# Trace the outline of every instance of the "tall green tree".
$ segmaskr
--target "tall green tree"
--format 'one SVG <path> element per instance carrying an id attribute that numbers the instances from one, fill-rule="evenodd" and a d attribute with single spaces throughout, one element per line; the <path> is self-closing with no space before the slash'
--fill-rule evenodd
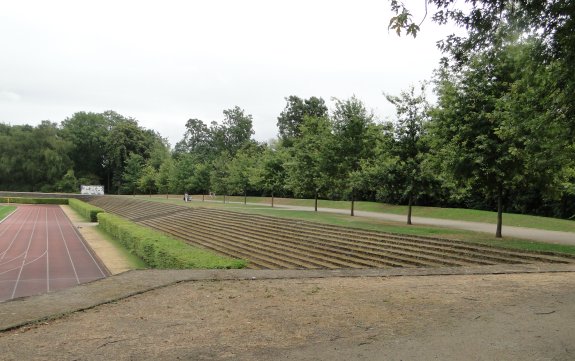
<path id="1" fill-rule="evenodd" d="M 138 180 L 138 187 L 143 193 L 147 193 L 151 197 L 152 193 L 156 192 L 157 188 L 156 189 L 157 172 L 155 168 L 150 164 L 146 164 L 141 171 L 141 174 Z"/>
<path id="2" fill-rule="evenodd" d="M 175 169 L 174 162 L 171 157 L 164 160 L 159 169 L 156 176 L 155 183 L 158 192 L 166 195 L 166 198 L 168 198 L 169 194 L 176 191 L 175 184 Z"/>
<path id="3" fill-rule="evenodd" d="M 140 178 L 142 177 L 145 161 L 143 157 L 139 154 L 135 153 L 130 153 L 125 161 L 125 166 L 122 175 L 121 180 L 122 178 L 121 188 L 123 192 L 135 195 L 136 191 L 139 187 Z"/>
<path id="4" fill-rule="evenodd" d="M 423 174 L 422 169 L 425 154 L 429 151 L 427 145 L 424 141 L 424 136 L 425 126 L 428 120 L 429 105 L 426 99 L 425 92 L 425 84 L 422 84 L 419 95 L 415 93 L 415 87 L 411 86 L 409 90 L 400 92 L 400 96 L 386 95 L 387 100 L 395 106 L 396 110 L 396 115 L 394 153 L 397 157 L 397 161 L 394 168 L 401 174 L 403 181 L 404 193 L 408 201 L 408 205 L 407 224 L 412 225 L 412 208 L 414 197 L 421 188 Z"/>
<path id="5" fill-rule="evenodd" d="M 212 135 L 209 127 L 201 120 L 193 118 L 188 120 L 185 125 L 186 129 L 182 140 L 177 143 L 175 147 L 175 153 L 179 154 L 182 153 L 193 153 L 205 157 L 209 156 L 211 151 L 213 151 L 213 135 Z"/>
<path id="6" fill-rule="evenodd" d="M 376 134 L 375 125 L 372 114 L 367 111 L 363 102 L 358 99 L 355 96 L 345 101 L 336 99 L 335 109 L 332 116 L 335 142 L 338 161 L 338 170 L 340 185 L 344 191 L 350 194 L 351 202 L 351 216 L 354 216 L 354 207 L 357 189 L 360 185 L 361 177 L 360 171 L 361 167 L 361 161 L 372 158 L 374 155 L 373 146 Z"/>
<path id="7" fill-rule="evenodd" d="M 301 132 L 300 127 L 304 120 L 304 117 L 324 117 L 328 115 L 328 109 L 323 98 L 311 97 L 308 99 L 302 99 L 293 95 L 285 98 L 287 104 L 277 119 L 278 133 L 284 147 L 291 147 L 295 139 L 300 136 Z"/>
<path id="8" fill-rule="evenodd" d="M 335 148 L 335 139 L 333 133 L 333 125 L 331 121 L 328 117 L 305 117 L 303 123 L 300 127 L 301 131 L 301 135 L 295 140 L 290 159 L 286 162 L 287 175 L 286 186 L 297 196 L 313 196 L 315 200 L 314 204 L 314 208 L 317 213 L 318 199 L 321 193 L 325 194 L 333 184 L 336 173 Z"/>
<path id="9" fill-rule="evenodd" d="M 510 195 L 525 189 L 529 184 L 534 182 L 550 190 L 557 189 L 553 170 L 562 170 L 565 158 L 563 151 L 552 143 L 561 142 L 562 120 L 550 118 L 541 99 L 532 99 L 532 104 L 524 103 L 528 88 L 522 88 L 532 81 L 533 74 L 525 71 L 531 55 L 525 44 L 511 42 L 494 51 L 490 50 L 476 54 L 463 71 L 456 73 L 447 71 L 441 74 L 438 83 L 439 102 L 432 121 L 436 151 L 460 186 L 478 189 L 497 204 L 497 222 L 496 237 L 502 237 L 502 213 Z M 520 112 L 520 107 L 529 107 L 530 113 Z M 538 68 L 544 73 L 546 69 Z"/>
<path id="10" fill-rule="evenodd" d="M 287 178 L 286 164 L 288 157 L 288 153 L 286 149 L 275 144 L 271 144 L 265 148 L 263 154 L 259 157 L 252 175 L 252 183 L 267 194 L 271 194 L 271 206 L 274 207 L 274 196 L 281 192 L 286 187 L 286 176 Z"/>
<path id="11" fill-rule="evenodd" d="M 62 133 L 62 137 L 72 144 L 69 154 L 70 159 L 74 162 L 74 166 L 75 174 L 79 177 L 94 179 L 95 178 L 99 180 L 97 184 L 104 184 L 106 178 L 106 174 L 104 166 L 104 161 L 106 157 L 106 140 L 110 124 L 102 114 L 87 112 L 78 112 L 61 122 Z"/>

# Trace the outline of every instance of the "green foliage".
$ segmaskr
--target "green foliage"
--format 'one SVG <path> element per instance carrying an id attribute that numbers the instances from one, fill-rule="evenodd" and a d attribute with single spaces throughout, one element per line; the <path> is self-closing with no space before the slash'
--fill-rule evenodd
<path id="1" fill-rule="evenodd" d="M 56 190 L 60 192 L 73 193 L 78 193 L 79 191 L 79 184 L 77 179 L 76 178 L 72 169 L 71 169 L 67 171 L 67 172 L 59 182 L 57 182 L 56 186 Z"/>
<path id="2" fill-rule="evenodd" d="M 9 197 L 3 196 L 5 197 L 0 197 L 0 203 L 4 203 L 27 204 L 49 204 L 64 205 L 68 204 L 68 198 L 35 198 L 13 197 Z"/>
<path id="3" fill-rule="evenodd" d="M 128 193 L 135 194 L 138 188 L 139 182 L 143 174 L 144 158 L 140 154 L 134 153 L 130 153 L 125 162 L 125 166 L 124 171 L 122 175 L 122 191 Z"/>
<path id="4" fill-rule="evenodd" d="M 295 141 L 291 155 L 286 164 L 287 175 L 286 186 L 297 196 L 317 196 L 321 193 L 327 191 L 333 183 L 336 169 L 336 165 L 334 161 L 334 137 L 332 132 L 333 126 L 331 120 L 325 117 L 306 117 L 302 125 L 300 126 L 301 134 Z"/>
<path id="5" fill-rule="evenodd" d="M 156 186 L 157 174 L 155 168 L 151 165 L 146 165 L 143 169 L 140 177 L 138 180 L 138 187 L 141 191 L 150 195 L 157 190 Z"/>
<path id="6" fill-rule="evenodd" d="M 171 158 L 167 158 L 161 165 L 159 169 L 155 180 L 155 184 L 157 188 L 159 193 L 168 194 L 175 191 L 175 168 L 174 163 Z"/>
<path id="7" fill-rule="evenodd" d="M 414 198 L 425 191 L 423 188 L 425 175 L 426 156 L 429 152 L 429 148 L 425 141 L 425 128 L 429 119 L 428 110 L 429 106 L 425 96 L 425 84 L 422 84 L 420 94 L 416 95 L 413 85 L 408 91 L 404 91 L 398 96 L 386 95 L 387 100 L 395 106 L 397 119 L 394 129 L 394 135 L 395 141 L 391 152 L 397 157 L 395 162 L 389 168 L 389 173 L 397 176 L 393 181 L 395 186 L 403 188 L 403 193 L 408 201 L 407 223 L 411 224 L 411 214 Z"/>
<path id="8" fill-rule="evenodd" d="M 216 269 L 243 268 L 247 263 L 242 260 L 232 259 L 216 255 L 208 251 L 193 247 L 183 242 L 172 238 L 164 234 L 136 224 L 117 216 L 106 213 L 99 213 L 98 218 L 99 226 L 113 237 L 119 241 L 133 253 L 142 259 L 152 268 L 171 269 L 205 268 Z"/>
<path id="9" fill-rule="evenodd" d="M 344 101 L 336 99 L 335 109 L 332 116 L 333 121 L 334 145 L 333 151 L 337 167 L 336 173 L 338 178 L 338 185 L 342 193 L 351 195 L 352 202 L 355 198 L 355 192 L 362 186 L 361 162 L 371 160 L 375 154 L 373 145 L 376 141 L 375 126 L 373 119 L 373 115 L 368 112 L 363 103 L 356 96 Z"/>
<path id="10" fill-rule="evenodd" d="M 444 71 L 438 80 L 439 106 L 435 109 L 432 123 L 435 143 L 434 147 L 448 174 L 453 176 L 459 187 L 471 187 L 478 190 L 488 198 L 496 199 L 500 214 L 505 203 L 511 196 L 525 191 L 536 184 L 540 191 L 554 193 L 565 178 L 565 167 L 572 163 L 565 151 L 573 141 L 563 135 L 562 120 L 550 115 L 544 98 L 533 96 L 532 86 L 538 77 L 548 75 L 546 68 L 534 68 L 532 72 L 526 73 L 525 69 L 530 62 L 530 43 L 514 43 L 512 39 L 496 50 L 480 53 L 470 59 L 466 69 L 456 73 Z M 500 234 L 501 220 L 496 231 Z"/>
<path id="11" fill-rule="evenodd" d="M 283 146 L 287 147 L 291 147 L 295 139 L 301 135 L 301 131 L 300 127 L 303 123 L 305 117 L 326 117 L 328 114 L 328 110 L 324 100 L 322 98 L 312 97 L 308 99 L 302 99 L 293 95 L 285 98 L 287 102 L 286 106 L 277 119 L 277 124 L 279 132 L 279 138 L 282 142 Z"/>
<path id="12" fill-rule="evenodd" d="M 98 207 L 94 206 L 90 204 L 74 198 L 68 199 L 68 203 L 72 209 L 73 209 L 81 215 L 86 219 L 90 220 L 90 222 L 97 222 L 97 215 L 105 211 Z"/>
<path id="13" fill-rule="evenodd" d="M 61 122 L 62 133 L 62 137 L 72 144 L 72 148 L 69 153 L 70 157 L 74 164 L 74 170 L 76 175 L 80 178 L 96 178 L 97 182 L 90 182 L 87 184 L 101 184 L 105 180 L 106 174 L 104 166 L 104 161 L 106 158 L 105 148 L 108 132 L 109 124 L 105 117 L 101 114 L 89 112 L 78 112 Z"/>
<path id="14" fill-rule="evenodd" d="M 287 173 L 285 166 L 287 161 L 288 153 L 286 149 L 281 147 L 277 147 L 272 145 L 265 148 L 263 153 L 256 164 L 256 167 L 251 175 L 251 183 L 257 188 L 272 195 L 280 193 L 285 190 Z"/>
<path id="15" fill-rule="evenodd" d="M 40 125 L 34 127 L 26 125 L 22 126 L 18 125 L 12 126 L 0 124 L 0 189 L 24 191 L 52 191 L 56 183 L 63 177 L 67 170 L 71 168 L 72 164 L 68 154 L 70 143 L 61 138 L 56 124 L 44 120 Z"/>

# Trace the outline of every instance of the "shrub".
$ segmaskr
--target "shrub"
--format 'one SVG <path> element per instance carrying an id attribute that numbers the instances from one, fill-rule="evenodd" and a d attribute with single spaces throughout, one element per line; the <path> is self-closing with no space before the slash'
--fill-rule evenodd
<path id="1" fill-rule="evenodd" d="M 118 216 L 107 213 L 99 213 L 97 216 L 100 227 L 121 243 L 131 252 L 139 257 L 152 268 L 171 269 L 187 269 L 192 268 L 215 269 L 244 268 L 247 261 L 220 256 L 208 251 L 194 247 L 182 241 L 170 237 L 164 234 L 136 224 Z"/>
<path id="2" fill-rule="evenodd" d="M 68 203 L 70 206 L 84 217 L 88 219 L 92 222 L 97 222 L 97 214 L 105 211 L 100 208 L 82 201 L 74 198 L 70 198 Z"/>
<path id="3" fill-rule="evenodd" d="M 12 197 L 0 197 L 0 203 L 6 203 L 29 204 L 68 204 L 68 198 L 34 198 Z"/>

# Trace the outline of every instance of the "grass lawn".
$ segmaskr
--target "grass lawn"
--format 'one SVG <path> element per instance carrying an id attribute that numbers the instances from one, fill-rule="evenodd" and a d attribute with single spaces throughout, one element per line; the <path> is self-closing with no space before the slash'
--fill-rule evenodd
<path id="1" fill-rule="evenodd" d="M 417 217 L 437 218 L 497 224 L 497 212 L 468 209 L 414 206 L 412 216 Z M 507 213 L 503 213 L 503 222 L 504 226 L 512 226 L 533 228 L 546 230 L 570 232 L 575 232 L 575 221 L 545 217 Z M 361 211 L 407 215 L 407 206 L 386 204 L 374 202 L 356 202 L 355 209 Z M 302 199 L 274 198 L 274 205 L 286 205 L 314 207 L 314 199 Z M 350 209 L 350 202 L 346 201 L 340 201 L 318 200 L 318 207 L 324 208 L 343 209 Z M 271 203 L 271 197 L 247 197 L 247 202 L 253 205 L 258 204 L 269 206 Z M 244 197 L 232 196 L 227 196 L 225 202 L 233 202 L 229 206 L 243 204 Z M 209 202 L 223 202 L 223 197 L 219 196 Z M 193 198 L 197 200 L 201 199 L 201 195 Z"/>
<path id="2" fill-rule="evenodd" d="M 0 220 L 2 220 L 8 215 L 13 212 L 16 208 L 15 206 L 0 206 Z"/>
<path id="3" fill-rule="evenodd" d="M 575 246 L 571 246 L 536 242 L 532 241 L 513 238 L 508 238 L 500 239 L 488 234 L 470 231 L 446 228 L 416 225 L 408 226 L 402 223 L 355 217 L 339 214 L 303 211 L 294 211 L 268 208 L 270 209 L 254 208 L 235 208 L 229 210 L 238 211 L 243 213 L 267 215 L 277 217 L 302 220 L 341 226 L 407 235 L 426 236 L 459 240 L 467 242 L 520 250 L 544 252 L 551 252 L 575 255 Z"/>
<path id="4" fill-rule="evenodd" d="M 180 198 L 153 197 L 151 200 L 195 207 L 220 208 L 243 213 L 266 215 L 283 218 L 295 219 L 341 226 L 401 234 L 437 237 L 495 246 L 512 249 L 545 252 L 552 252 L 575 255 L 575 246 L 571 246 L 543 243 L 506 237 L 499 239 L 489 234 L 456 229 L 417 225 L 408 226 L 404 223 L 378 220 L 370 218 L 353 217 L 342 214 L 289 210 L 278 208 L 271 208 L 268 203 L 271 198 L 248 197 L 248 205 L 243 205 L 243 197 L 230 197 L 232 202 L 241 202 L 223 204 L 221 199 L 217 202 L 207 202 L 195 201 L 186 203 Z M 494 212 L 477 211 L 473 210 L 424 207 L 417 207 L 427 217 L 438 214 L 444 214 L 441 218 L 456 219 L 468 221 L 481 221 L 488 216 L 496 216 Z M 533 228 L 550 229 L 550 227 L 534 227 L 546 220 L 555 221 L 561 225 L 550 230 L 562 230 L 566 229 L 575 232 L 575 222 L 542 217 L 538 217 L 519 215 L 507 215 L 514 216 L 519 222 L 512 224 L 511 219 L 504 218 L 504 225 L 520 225 L 525 224 Z M 400 206 L 392 206 L 369 202 L 358 202 L 364 210 L 385 212 L 389 209 L 401 214 L 398 210 L 407 208 Z M 273 203 L 307 206 L 313 205 L 313 200 L 287 199 L 275 199 L 281 201 Z M 349 206 L 349 202 L 320 201 L 320 207 L 342 208 L 341 205 Z M 536 218 L 539 222 L 528 223 L 531 218 Z M 563 223 L 574 224 L 573 230 Z M 193 196 L 197 200 L 201 200 L 201 196 Z M 455 215 L 451 218 L 446 216 L 450 214 Z"/>

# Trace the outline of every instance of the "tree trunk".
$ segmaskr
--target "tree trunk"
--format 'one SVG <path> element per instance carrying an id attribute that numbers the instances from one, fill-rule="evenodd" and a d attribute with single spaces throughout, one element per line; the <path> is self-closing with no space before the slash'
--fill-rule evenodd
<path id="1" fill-rule="evenodd" d="M 224 193 L 223 198 L 223 202 L 225 205 L 226 200 L 226 196 Z"/>
<path id="2" fill-rule="evenodd" d="M 247 205 L 247 192 L 248 191 L 244 190 L 244 205 Z"/>
<path id="3" fill-rule="evenodd" d="M 412 197 L 411 191 L 408 196 L 408 211 L 407 220 L 407 224 L 410 225 L 412 224 Z"/>
<path id="4" fill-rule="evenodd" d="M 205 196 L 204 191 L 202 194 L 202 202 L 204 202 Z"/>
<path id="5" fill-rule="evenodd" d="M 503 203 L 503 199 L 502 192 L 503 194 L 502 188 L 503 187 L 499 186 L 497 200 L 497 209 L 498 207 L 497 214 L 497 220 L 496 237 L 498 238 L 502 238 L 502 223 Z"/>
<path id="6" fill-rule="evenodd" d="M 318 200 L 318 194 L 316 191 L 315 196 L 314 208 L 315 212 L 317 212 Z"/>
<path id="7" fill-rule="evenodd" d="M 273 209 L 274 205 L 274 194 L 272 191 L 271 196 L 271 206 Z"/>

